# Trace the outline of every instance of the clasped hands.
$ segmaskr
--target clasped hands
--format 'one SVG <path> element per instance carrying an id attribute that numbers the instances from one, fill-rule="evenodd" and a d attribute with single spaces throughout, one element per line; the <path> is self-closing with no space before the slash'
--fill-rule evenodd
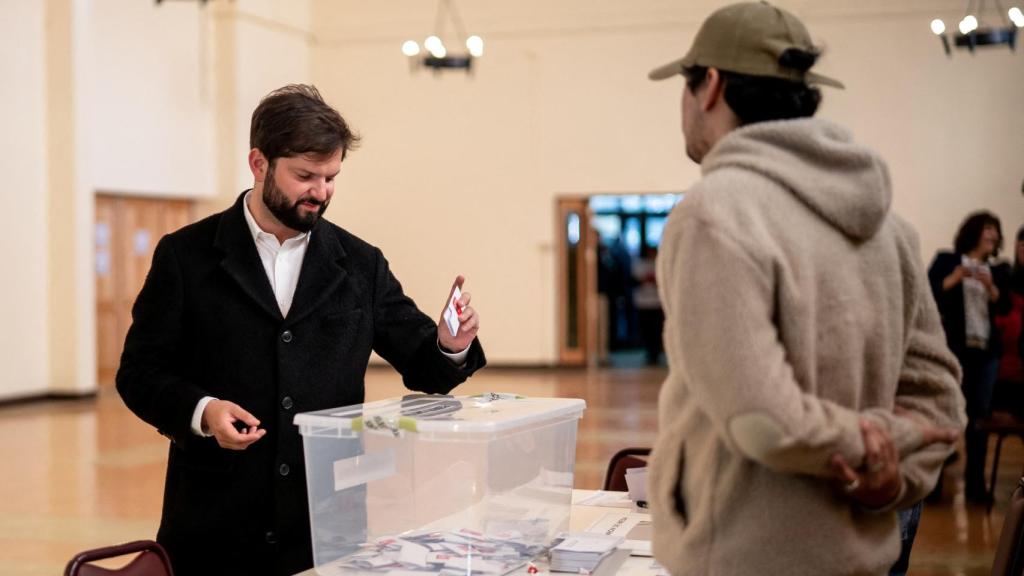
<path id="1" fill-rule="evenodd" d="M 864 456 L 863 463 L 855 469 L 838 454 L 832 456 L 829 463 L 829 471 L 838 488 L 850 498 L 864 507 L 870 509 L 880 509 L 892 503 L 901 494 L 903 482 L 899 467 L 900 461 L 898 452 L 888 432 L 876 423 L 863 417 L 860 424 L 864 447 Z M 960 433 L 957 429 L 939 428 L 897 406 L 894 411 L 898 416 L 911 419 L 922 433 L 922 447 L 937 443 L 953 444 Z"/>

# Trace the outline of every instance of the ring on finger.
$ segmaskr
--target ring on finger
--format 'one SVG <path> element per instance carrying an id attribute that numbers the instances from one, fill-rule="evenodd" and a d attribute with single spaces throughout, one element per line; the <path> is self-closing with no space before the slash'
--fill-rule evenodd
<path id="1" fill-rule="evenodd" d="M 855 491 L 859 488 L 860 484 L 859 478 L 854 478 L 853 480 L 843 486 L 843 490 L 848 493 L 851 493 Z"/>

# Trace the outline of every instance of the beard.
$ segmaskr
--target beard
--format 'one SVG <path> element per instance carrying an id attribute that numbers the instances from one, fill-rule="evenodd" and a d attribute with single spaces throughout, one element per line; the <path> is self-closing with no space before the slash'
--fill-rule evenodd
<path id="1" fill-rule="evenodd" d="M 273 215 L 283 224 L 289 228 L 303 233 L 308 232 L 313 228 L 329 204 L 329 201 L 321 202 L 307 195 L 299 198 L 294 202 L 289 202 L 288 198 L 282 193 L 275 183 L 274 166 L 269 169 L 264 181 L 263 198 L 264 203 Z M 300 208 L 300 204 L 307 202 L 320 206 L 316 211 L 307 211 Z"/>

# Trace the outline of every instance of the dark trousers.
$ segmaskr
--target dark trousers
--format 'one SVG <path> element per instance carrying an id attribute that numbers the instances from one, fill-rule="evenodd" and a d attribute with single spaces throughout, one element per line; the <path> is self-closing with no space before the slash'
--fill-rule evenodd
<path id="1" fill-rule="evenodd" d="M 977 429 L 977 421 L 990 415 L 995 382 L 998 371 L 998 359 L 985 350 L 968 348 L 960 359 L 963 370 L 962 391 L 965 397 L 968 422 L 965 434 L 966 461 L 965 466 L 965 495 L 970 500 L 980 500 L 988 497 L 985 486 L 985 468 L 987 449 L 987 434 Z"/>
<path id="2" fill-rule="evenodd" d="M 657 364 L 658 360 L 663 348 L 662 337 L 663 337 L 664 313 L 661 308 L 651 309 L 640 308 L 638 311 L 638 320 L 641 336 L 645 350 L 646 361 L 650 365 Z"/>

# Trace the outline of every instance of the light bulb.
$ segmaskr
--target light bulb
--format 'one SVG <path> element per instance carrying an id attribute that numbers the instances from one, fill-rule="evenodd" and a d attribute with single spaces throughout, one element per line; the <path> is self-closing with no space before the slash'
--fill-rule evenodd
<path id="1" fill-rule="evenodd" d="M 439 37 L 435 36 L 429 36 L 424 42 L 424 48 L 433 54 L 437 51 L 443 49 L 443 44 Z"/>
<path id="2" fill-rule="evenodd" d="M 945 31 L 945 27 L 944 22 L 940 19 L 934 19 L 931 23 L 931 31 L 936 35 L 942 35 Z"/>
<path id="3" fill-rule="evenodd" d="M 978 22 L 975 16 L 971 15 L 967 15 L 959 24 L 959 29 L 961 33 L 966 35 L 978 28 Z"/>
<path id="4" fill-rule="evenodd" d="M 470 54 L 475 57 L 479 57 L 483 55 L 483 39 L 476 35 L 473 35 L 466 39 L 466 46 Z"/>
<path id="5" fill-rule="evenodd" d="M 417 42 L 409 40 L 402 44 L 402 50 L 403 54 L 410 57 L 415 56 L 420 53 L 420 48 Z"/>
<path id="6" fill-rule="evenodd" d="M 1024 13 L 1019 7 L 1013 6 L 1008 12 L 1009 17 L 1015 26 L 1019 28 L 1024 27 Z"/>

